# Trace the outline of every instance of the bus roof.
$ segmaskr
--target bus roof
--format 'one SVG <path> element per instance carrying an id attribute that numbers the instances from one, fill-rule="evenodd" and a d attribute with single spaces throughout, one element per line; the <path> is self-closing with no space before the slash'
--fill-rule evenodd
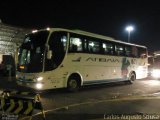
<path id="1" fill-rule="evenodd" d="M 114 38 L 102 35 L 93 33 L 80 30 L 77 29 L 73 30 L 61 28 L 49 28 L 49 31 L 53 32 L 54 31 L 63 31 L 70 32 L 82 35 L 93 37 L 105 40 L 115 42 L 124 44 L 134 46 L 140 47 L 147 48 L 146 46 L 139 45 L 131 43 L 125 42 L 118 40 L 114 39 Z M 42 30 L 38 30 L 38 31 L 42 31 L 47 29 L 40 29 Z"/>

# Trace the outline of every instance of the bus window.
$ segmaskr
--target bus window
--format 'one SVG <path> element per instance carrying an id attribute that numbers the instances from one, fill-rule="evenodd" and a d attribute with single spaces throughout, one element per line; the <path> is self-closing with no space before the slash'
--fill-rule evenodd
<path id="1" fill-rule="evenodd" d="M 137 47 L 133 46 L 132 47 L 132 56 L 134 57 L 138 57 L 138 51 Z"/>
<path id="2" fill-rule="evenodd" d="M 119 56 L 123 56 L 124 54 L 124 49 L 122 45 L 115 45 L 115 54 Z"/>
<path id="3" fill-rule="evenodd" d="M 102 53 L 105 54 L 113 55 L 113 45 L 110 43 L 102 43 Z"/>
<path id="4" fill-rule="evenodd" d="M 82 52 L 83 48 L 82 50 L 83 47 L 82 46 L 82 39 L 81 39 L 77 37 L 70 37 L 70 44 L 69 51 L 72 52 Z"/>
<path id="5" fill-rule="evenodd" d="M 67 38 L 67 34 L 64 32 L 53 32 L 50 37 L 49 40 L 49 44 L 48 42 L 49 46 L 49 50 L 52 50 L 52 57 L 51 59 L 47 59 L 47 55 L 46 57 L 45 64 L 45 71 L 47 71 L 52 70 L 56 68 L 60 65 L 63 60 L 65 54 L 66 46 Z"/>
<path id="6" fill-rule="evenodd" d="M 147 57 L 147 53 L 146 48 L 138 48 L 138 57 L 145 58 Z"/>
<path id="7" fill-rule="evenodd" d="M 130 46 L 125 46 L 125 56 L 129 57 L 133 57 L 132 54 L 132 47 Z"/>
<path id="8" fill-rule="evenodd" d="M 88 49 L 90 53 L 99 53 L 100 51 L 100 46 L 99 42 L 93 41 L 88 41 Z"/>
<path id="9" fill-rule="evenodd" d="M 64 51 L 66 51 L 67 47 L 67 36 L 62 36 L 61 38 L 61 42 L 63 45 Z"/>

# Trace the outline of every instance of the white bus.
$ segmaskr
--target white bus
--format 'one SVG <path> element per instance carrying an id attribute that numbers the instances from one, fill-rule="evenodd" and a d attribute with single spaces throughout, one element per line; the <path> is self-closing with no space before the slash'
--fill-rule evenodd
<path id="1" fill-rule="evenodd" d="M 139 79 L 147 77 L 147 63 L 148 65 L 147 56 L 147 48 L 144 46 L 132 44 L 125 42 L 119 41 L 112 38 L 96 34 L 78 30 L 72 30 L 57 28 L 47 28 L 49 29 L 38 30 L 26 35 L 24 41 L 19 50 L 19 57 L 16 77 L 18 85 L 23 85 L 37 89 L 43 90 L 47 89 L 62 88 L 67 88 L 72 91 L 76 90 L 80 87 L 84 85 L 99 84 L 111 82 L 126 81 L 132 82 L 136 79 Z"/>
<path id="2" fill-rule="evenodd" d="M 149 62 L 148 70 L 149 68 L 148 72 L 149 70 L 149 75 L 154 78 L 159 79 L 160 77 L 160 51 L 155 51 L 152 56 L 148 57 L 148 64 Z"/>

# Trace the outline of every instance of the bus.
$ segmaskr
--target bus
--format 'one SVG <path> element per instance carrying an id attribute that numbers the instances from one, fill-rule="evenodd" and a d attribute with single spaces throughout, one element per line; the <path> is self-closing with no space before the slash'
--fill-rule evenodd
<path id="1" fill-rule="evenodd" d="M 46 28 L 48 29 L 36 30 L 26 35 L 24 40 L 22 44 L 19 49 L 18 56 L 18 61 L 16 79 L 18 85 L 22 85 L 27 86 L 33 88 L 37 90 L 44 90 L 58 88 L 67 88 L 71 91 L 76 91 L 82 86 L 86 85 L 99 84 L 113 82 L 124 81 L 128 81 L 132 83 L 135 79 L 141 79 L 147 77 L 148 62 L 147 57 L 147 47 L 139 45 L 129 43 L 114 39 L 114 38 L 92 33 L 79 30 L 72 30 L 60 28 Z"/>
<path id="2" fill-rule="evenodd" d="M 159 79 L 160 77 L 160 51 L 155 51 L 152 56 L 151 55 L 148 59 L 149 67 L 148 65 L 149 76 L 153 77 L 154 78 Z"/>

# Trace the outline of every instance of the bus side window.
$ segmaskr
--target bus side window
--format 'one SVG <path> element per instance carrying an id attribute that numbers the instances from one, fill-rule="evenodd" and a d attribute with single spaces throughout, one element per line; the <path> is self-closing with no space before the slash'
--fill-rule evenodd
<path id="1" fill-rule="evenodd" d="M 124 49 L 122 45 L 115 45 L 115 51 L 116 55 L 121 56 L 125 55 L 124 54 Z"/>
<path id="2" fill-rule="evenodd" d="M 49 40 L 48 44 L 49 46 L 49 50 L 52 50 L 52 55 L 51 59 L 47 59 L 46 57 L 45 64 L 45 71 L 53 70 L 54 69 L 58 67 L 61 63 L 62 62 L 65 55 L 66 46 L 67 38 L 67 34 L 64 32 L 53 32 L 50 37 Z"/>
<path id="3" fill-rule="evenodd" d="M 77 52 L 78 50 L 78 49 L 77 45 L 72 44 L 71 47 L 71 49 L 70 50 L 74 52 Z"/>
<path id="4" fill-rule="evenodd" d="M 114 53 L 114 49 L 113 44 L 109 43 L 107 43 L 107 47 L 108 53 L 106 54 L 113 55 Z"/>
<path id="5" fill-rule="evenodd" d="M 138 48 L 138 56 L 141 58 L 146 58 L 147 56 L 147 50 L 144 48 Z"/>
<path id="6" fill-rule="evenodd" d="M 61 46 L 63 46 L 65 52 L 67 48 L 67 36 L 63 35 L 61 38 Z"/>
<path id="7" fill-rule="evenodd" d="M 100 53 L 100 43 L 95 41 L 89 41 L 88 44 L 88 49 L 90 53 Z"/>
<path id="8" fill-rule="evenodd" d="M 113 55 L 113 45 L 110 43 L 102 43 L 102 53 L 105 54 Z"/>
<path id="9" fill-rule="evenodd" d="M 70 37 L 70 41 L 69 52 L 82 52 L 83 48 L 82 50 L 82 39 L 81 39 L 77 37 Z"/>
<path id="10" fill-rule="evenodd" d="M 132 55 L 130 56 L 135 57 L 140 57 L 138 55 L 138 51 L 137 47 L 133 46 L 132 49 Z"/>
<path id="11" fill-rule="evenodd" d="M 132 54 L 132 47 L 130 46 L 125 46 L 125 56 L 129 57 L 133 57 Z"/>
<path id="12" fill-rule="evenodd" d="M 107 47 L 106 43 L 102 43 L 102 54 L 107 54 L 108 50 L 107 52 Z"/>

